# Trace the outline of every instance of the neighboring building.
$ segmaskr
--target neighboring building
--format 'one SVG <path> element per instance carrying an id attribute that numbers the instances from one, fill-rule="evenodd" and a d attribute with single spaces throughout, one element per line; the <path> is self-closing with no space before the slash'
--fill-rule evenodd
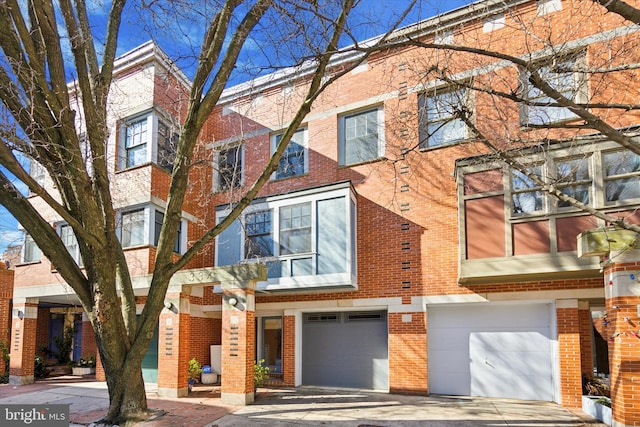
<path id="1" fill-rule="evenodd" d="M 553 401 L 569 407 L 580 406 L 583 376 L 613 371 L 620 404 L 613 417 L 625 425 L 640 420 L 624 403 L 636 395 L 624 376 L 635 368 L 608 363 L 607 347 L 616 354 L 633 339 L 632 330 L 614 335 L 614 318 L 635 324 L 638 319 L 633 298 L 621 305 L 603 284 L 610 265 L 595 257 L 578 257 L 577 237 L 581 232 L 607 225 L 594 216 L 544 194 L 532 178 L 511 169 L 475 137 L 468 125 L 454 115 L 460 104 L 472 112 L 477 131 L 490 136 L 539 177 L 555 176 L 559 187 L 597 211 L 638 221 L 640 157 L 588 130 L 552 126 L 577 119 L 570 109 L 540 105 L 549 100 L 527 85 L 527 73 L 506 61 L 471 58 L 469 54 L 426 50 L 410 46 L 375 55 L 339 79 L 317 100 L 258 199 L 216 239 L 215 250 L 192 262 L 192 274 L 179 275 L 170 289 L 157 332 L 144 363 L 145 379 L 167 394 L 182 394 L 186 388 L 181 376 L 192 356 L 204 364 L 223 365 L 238 354 L 234 346 L 223 352 L 234 332 L 251 359 L 265 359 L 274 384 L 364 388 L 393 392 L 467 395 Z M 616 46 L 638 38 L 638 30 L 582 1 L 490 1 L 476 3 L 399 31 L 426 42 L 474 45 L 540 61 L 538 70 L 558 90 L 578 102 L 625 102 L 626 86 L 605 73 L 590 78 L 575 70 L 597 63 Z M 165 56 L 151 43 L 121 57 L 115 78 L 124 103 L 112 126 L 111 155 L 122 242 L 137 280 L 140 304 L 144 304 L 145 276 L 150 273 L 171 160 L 171 132 L 179 122 L 181 107 L 169 102 L 186 93 L 188 82 L 172 70 Z M 305 78 L 284 72 L 228 89 L 204 130 L 201 142 L 214 159 L 201 188 L 193 189 L 175 249 L 180 254 L 198 234 L 201 220 L 212 226 L 228 215 L 229 207 L 259 175 L 292 116 L 286 107 L 300 97 Z M 16 267 L 15 297 L 37 309 L 37 345 L 43 344 L 72 319 L 55 317 L 57 311 L 75 313 L 76 299 L 44 259 L 36 259 L 25 249 L 24 263 Z M 240 300 L 202 272 L 225 266 L 258 264 L 265 263 L 268 276 Z M 427 70 L 436 65 L 456 82 L 525 94 L 530 103 L 517 105 L 486 92 L 469 90 Z M 609 115 L 611 125 L 628 128 L 640 124 L 637 115 Z M 80 354 L 96 351 L 88 335 L 89 324 L 82 321 Z M 540 41 L 549 39 L 566 55 L 552 65 L 547 61 L 554 52 Z M 63 223 L 56 225 L 72 252 L 75 246 Z M 237 333 L 222 325 L 242 324 Z M 592 324 L 606 313 L 610 322 Z M 342 58 L 342 65 L 356 59 L 356 54 Z M 174 90 L 173 96 L 162 94 L 161 88 Z M 196 203 L 196 194 L 212 194 Z"/>

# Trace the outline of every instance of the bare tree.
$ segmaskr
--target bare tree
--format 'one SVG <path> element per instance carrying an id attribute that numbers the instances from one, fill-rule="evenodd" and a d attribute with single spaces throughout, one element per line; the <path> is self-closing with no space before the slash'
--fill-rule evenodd
<path id="1" fill-rule="evenodd" d="M 0 101 L 11 119 L 2 122 L 0 152 L 0 203 L 16 218 L 77 295 L 93 327 L 101 361 L 107 377 L 110 405 L 104 423 L 117 423 L 146 417 L 147 409 L 141 365 L 162 308 L 171 275 L 185 266 L 249 204 L 277 166 L 287 144 L 321 92 L 337 78 L 365 59 L 368 53 L 358 55 L 350 64 L 338 70 L 331 69 L 331 77 L 326 79 L 332 59 L 339 51 L 340 38 L 351 33 L 348 18 L 356 2 L 300 2 L 270 0 L 210 2 L 187 6 L 196 14 L 209 17 L 203 39 L 197 42 L 195 67 L 177 142 L 164 218 L 158 242 L 152 281 L 141 316 L 136 319 L 136 305 L 131 274 L 118 237 L 112 189 L 110 164 L 104 155 L 110 130 L 107 121 L 120 29 L 128 4 L 123 0 L 113 0 L 107 16 L 101 44 L 95 32 L 97 27 L 83 0 L 54 2 L 29 0 L 25 5 L 15 0 L 7 0 L 0 5 Z M 277 44 L 279 55 L 269 68 L 298 66 L 301 71 L 305 90 L 275 152 L 261 175 L 238 200 L 232 213 L 218 225 L 206 230 L 177 260 L 172 250 L 190 180 L 201 131 L 229 80 L 247 41 L 256 34 L 258 25 L 272 20 L 284 23 L 262 40 Z M 13 182 L 10 173 L 72 229 L 79 247 L 82 267 L 72 257 L 55 230 Z M 140 12 L 153 14 L 153 23 L 172 21 L 170 14 L 181 10 L 181 2 L 153 2 L 141 5 Z M 43 167 L 56 189 L 44 188 L 22 164 L 23 157 Z M 80 116 L 85 128 L 79 135 L 77 124 Z M 313 40 L 304 32 L 315 28 Z M 379 48 L 387 39 L 382 36 L 376 43 Z M 69 39 L 61 38 L 61 27 Z M 405 16 L 401 14 L 391 29 Z M 266 51 L 277 52 L 272 45 Z"/>

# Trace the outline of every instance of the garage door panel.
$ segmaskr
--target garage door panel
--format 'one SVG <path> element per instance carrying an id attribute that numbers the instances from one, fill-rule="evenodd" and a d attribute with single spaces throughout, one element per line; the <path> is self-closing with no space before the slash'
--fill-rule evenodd
<path id="1" fill-rule="evenodd" d="M 428 308 L 428 349 L 429 386 L 432 393 L 504 397 L 539 400 L 553 400 L 554 392 L 552 373 L 552 346 L 550 337 L 551 309 L 550 304 L 529 304 L 525 305 L 460 306 Z"/>
<path id="2" fill-rule="evenodd" d="M 306 385 L 367 388 L 388 390 L 388 339 L 386 313 L 378 312 L 380 319 L 366 319 L 358 318 L 359 312 L 349 313 L 320 313 L 315 317 L 326 319 L 335 318 L 335 321 L 304 321 L 302 333 L 302 382 Z"/>

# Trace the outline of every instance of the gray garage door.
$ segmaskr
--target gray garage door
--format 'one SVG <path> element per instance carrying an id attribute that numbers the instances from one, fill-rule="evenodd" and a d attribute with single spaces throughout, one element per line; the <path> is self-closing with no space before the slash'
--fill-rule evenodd
<path id="1" fill-rule="evenodd" d="M 513 398 L 550 401 L 554 400 L 554 385 L 551 316 L 552 308 L 551 304 L 522 304 L 518 305 L 470 305 L 435 307 L 428 307 L 428 374 L 431 393 Z"/>
<path id="2" fill-rule="evenodd" d="M 302 381 L 304 385 L 343 387 L 388 390 L 388 336 L 386 311 L 368 312 L 305 313 L 303 317 L 302 342 Z"/>

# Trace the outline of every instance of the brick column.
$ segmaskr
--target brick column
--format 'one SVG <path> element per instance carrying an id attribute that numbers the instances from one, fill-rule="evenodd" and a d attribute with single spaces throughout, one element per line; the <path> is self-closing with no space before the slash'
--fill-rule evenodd
<path id="1" fill-rule="evenodd" d="M 389 335 L 388 339 L 389 369 L 389 391 L 393 393 L 401 393 L 426 394 L 428 390 L 427 363 L 427 329 L 425 312 L 388 312 L 388 327 Z"/>
<path id="2" fill-rule="evenodd" d="M 190 305 L 188 287 L 184 287 L 184 293 L 167 294 L 165 298 L 165 307 L 162 311 L 159 320 L 158 355 L 158 395 L 165 397 L 183 397 L 188 395 L 188 362 L 193 356 L 190 352 Z"/>
<path id="3" fill-rule="evenodd" d="M 266 266 L 258 264 L 245 265 L 216 268 L 213 275 L 221 285 L 223 294 L 222 309 L 222 360 L 221 399 L 223 403 L 233 405 L 245 405 L 254 401 L 253 367 L 255 362 L 255 290 L 257 281 L 266 280 Z"/>
<path id="4" fill-rule="evenodd" d="M 581 365 L 581 373 L 583 377 L 589 378 L 593 376 L 594 363 L 593 356 L 592 330 L 593 330 L 590 307 L 588 301 L 580 301 L 578 306 L 579 310 L 579 327 L 580 343 Z"/>
<path id="5" fill-rule="evenodd" d="M 613 416 L 612 426 L 616 427 L 640 425 L 640 407 L 638 403 L 640 399 L 640 337 L 640 261 L 624 262 L 620 259 L 620 263 L 606 265 L 604 273 L 607 318 L 609 322 L 608 329 L 611 393 Z M 630 251 L 625 257 L 628 261 L 632 254 L 638 259 L 640 254 Z"/>
<path id="6" fill-rule="evenodd" d="M 38 300 L 30 298 L 21 298 L 19 299 L 14 299 L 14 303 L 12 317 L 12 330 L 10 346 L 10 384 L 17 385 L 30 384 L 35 381 L 34 374 L 34 359 L 36 352 L 36 338 L 38 306 Z"/>
<path id="7" fill-rule="evenodd" d="M 295 338 L 296 328 L 295 326 L 296 320 L 294 311 L 285 310 L 283 321 L 283 359 L 282 363 L 283 371 L 283 383 L 287 386 L 295 386 Z"/>
<path id="8" fill-rule="evenodd" d="M 560 399 L 563 406 L 568 407 L 581 407 L 582 386 L 581 369 L 580 337 L 579 305 L 577 300 L 558 300 L 556 304 L 557 316 L 558 345 L 560 387 Z"/>
<path id="9" fill-rule="evenodd" d="M 10 310 L 11 306 L 11 300 L 13 296 L 14 270 L 3 269 L 0 263 L 0 340 L 7 348 L 7 352 L 10 352 L 10 348 L 11 314 Z M 5 373 L 4 355 L 0 349 L 0 375 Z"/>

